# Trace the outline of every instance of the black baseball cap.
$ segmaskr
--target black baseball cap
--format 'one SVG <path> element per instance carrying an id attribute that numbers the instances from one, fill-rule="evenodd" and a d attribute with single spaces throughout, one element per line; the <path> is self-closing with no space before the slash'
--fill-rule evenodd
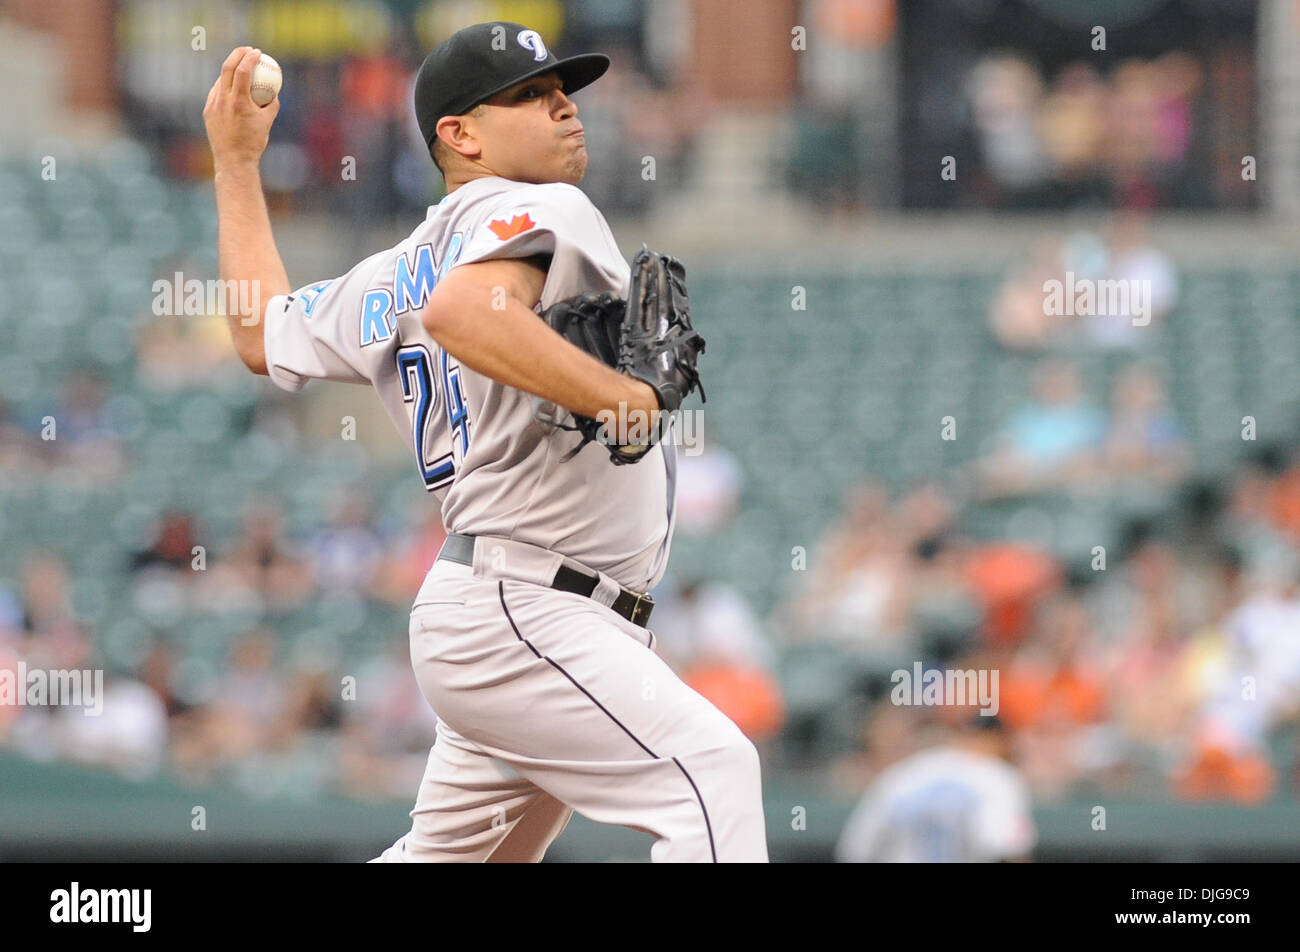
<path id="1" fill-rule="evenodd" d="M 416 117 L 427 146 L 431 146 L 436 136 L 436 126 L 439 119 L 449 115 L 461 115 L 497 93 L 526 79 L 555 70 L 562 78 L 566 95 L 587 86 L 606 72 L 611 61 L 603 54 L 582 54 L 559 59 L 551 52 L 537 32 L 517 23 L 506 21 L 492 21 L 469 26 L 457 32 L 434 49 L 423 62 L 416 79 L 414 98 Z"/>

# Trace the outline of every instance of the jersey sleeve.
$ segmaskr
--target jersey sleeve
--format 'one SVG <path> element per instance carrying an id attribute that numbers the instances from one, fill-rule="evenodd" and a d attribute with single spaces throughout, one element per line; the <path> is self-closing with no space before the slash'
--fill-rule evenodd
<path id="1" fill-rule="evenodd" d="M 364 260 L 343 276 L 310 284 L 285 295 L 277 295 L 270 300 L 263 315 L 265 356 L 269 375 L 277 386 L 290 391 L 300 391 L 310 378 L 357 384 L 370 384 L 360 346 L 360 316 L 365 292 L 387 260 L 391 267 L 391 256 L 380 253 Z"/>
<path id="2" fill-rule="evenodd" d="M 539 304 L 543 308 L 578 293 L 610 291 L 625 295 L 630 279 L 630 267 L 623 257 L 605 219 L 581 190 L 565 183 L 552 183 L 509 191 L 491 206 L 470 231 L 456 265 L 503 258 L 520 258 L 546 254 L 551 260 Z"/>

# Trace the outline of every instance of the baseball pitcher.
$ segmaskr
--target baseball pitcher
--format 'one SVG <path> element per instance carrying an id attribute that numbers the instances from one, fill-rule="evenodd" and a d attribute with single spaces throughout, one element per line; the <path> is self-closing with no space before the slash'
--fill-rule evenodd
<path id="1" fill-rule="evenodd" d="M 215 162 L 221 277 L 261 288 L 252 309 L 229 318 L 236 351 L 249 369 L 294 392 L 313 378 L 372 386 L 411 450 L 418 476 L 440 507 L 448 538 L 417 595 L 408 629 L 413 670 L 440 723 L 407 831 L 378 861 L 538 861 L 573 813 L 649 832 L 652 861 L 767 861 L 758 752 L 731 721 L 679 679 L 657 655 L 648 593 L 664 574 L 675 520 L 673 413 L 700 384 L 695 360 L 705 344 L 691 324 L 683 270 L 676 260 L 643 248 L 630 268 L 602 216 L 578 188 L 588 157 L 573 93 L 602 76 L 610 62 L 601 54 L 556 58 L 538 33 L 514 22 L 491 22 L 464 28 L 431 52 L 419 70 L 414 93 L 416 119 L 448 191 L 406 239 L 336 277 L 292 289 L 273 239 L 257 169 L 279 101 L 258 108 L 249 97 L 250 76 L 260 51 L 241 47 L 228 56 L 203 110 Z"/>

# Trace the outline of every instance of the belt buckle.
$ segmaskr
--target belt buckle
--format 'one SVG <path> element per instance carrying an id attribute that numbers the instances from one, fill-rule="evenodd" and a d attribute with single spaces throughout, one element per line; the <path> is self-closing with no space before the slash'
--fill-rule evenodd
<path id="1" fill-rule="evenodd" d="M 638 594 L 632 607 L 629 619 L 634 624 L 644 627 L 647 621 L 655 604 L 653 600 L 649 594 Z"/>

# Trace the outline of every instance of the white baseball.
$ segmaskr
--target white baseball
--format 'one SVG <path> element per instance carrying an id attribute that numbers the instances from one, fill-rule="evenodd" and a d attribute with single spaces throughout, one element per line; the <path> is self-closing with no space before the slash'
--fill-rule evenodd
<path id="1" fill-rule="evenodd" d="M 271 56 L 262 53 L 252 72 L 250 93 L 253 100 L 258 106 L 266 106 L 277 97 L 282 85 L 282 75 L 280 66 Z"/>

